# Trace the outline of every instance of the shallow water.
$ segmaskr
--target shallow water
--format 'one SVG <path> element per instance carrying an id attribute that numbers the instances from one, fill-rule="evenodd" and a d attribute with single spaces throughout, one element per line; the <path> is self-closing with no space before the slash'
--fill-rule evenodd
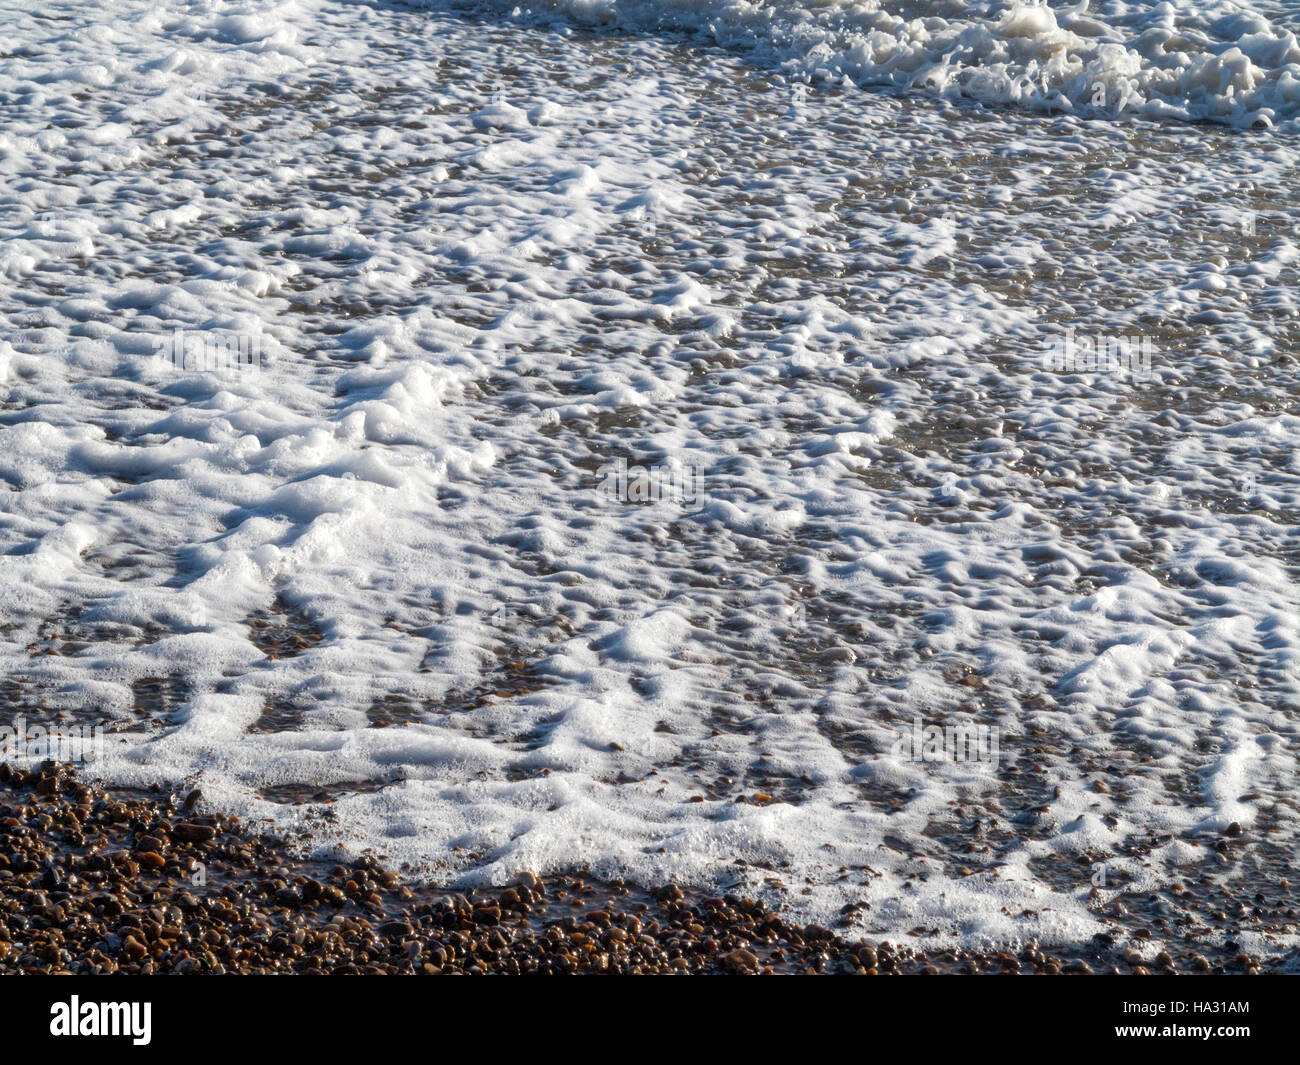
<path id="1" fill-rule="evenodd" d="M 201 781 L 210 802 L 293 829 L 316 829 L 316 798 L 332 795 L 329 847 L 372 848 L 456 880 L 503 883 L 527 867 L 746 889 L 821 921 L 850 910 L 855 930 L 946 943 L 1086 941 L 1123 900 L 1175 927 L 1271 953 L 1295 944 L 1288 917 L 1208 919 L 1174 885 L 1195 877 L 1206 897 L 1277 896 L 1295 842 L 1297 379 L 1295 133 L 1275 108 L 1276 127 L 1042 113 L 1033 101 L 830 83 L 744 39 L 648 30 L 642 5 L 603 29 L 562 18 L 320 2 L 257 9 L 197 2 L 168 14 L 132 3 L 19 15 L 0 81 L 5 121 L 0 419 L 0 656 L 16 709 L 112 722 L 122 735 L 98 770 L 128 785 Z M 1046 347 L 1070 327 L 1079 336 L 1145 336 L 1156 348 L 1149 377 L 1048 369 Z M 1001 730 L 998 763 L 911 761 L 890 751 L 915 720 L 979 722 Z M 176 329 L 261 338 L 260 370 L 182 373 L 153 352 Z M 602 473 L 618 461 L 693 471 L 700 494 L 640 503 L 610 498 Z"/>

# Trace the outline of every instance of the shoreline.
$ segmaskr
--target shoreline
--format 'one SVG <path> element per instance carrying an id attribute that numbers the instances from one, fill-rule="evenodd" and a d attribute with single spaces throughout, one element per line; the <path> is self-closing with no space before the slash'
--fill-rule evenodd
<path id="1" fill-rule="evenodd" d="M 200 795 L 150 797 L 95 787 L 80 780 L 72 768 L 48 763 L 35 770 L 0 763 L 0 973 L 147 974 L 730 974 L 1255 973 L 1282 971 L 1285 957 L 1255 958 L 1220 950 L 1207 958 L 1207 945 L 1152 964 L 1125 957 L 1127 948 L 1116 942 L 1013 951 L 916 951 L 903 944 L 841 935 L 821 926 L 792 923 L 760 902 L 731 896 L 716 897 L 671 884 L 652 887 L 589 880 L 580 872 L 545 878 L 526 873 L 513 887 L 461 892 L 403 878 L 367 856 L 346 865 L 303 860 L 284 840 L 250 830 L 237 819 L 207 809 Z"/>

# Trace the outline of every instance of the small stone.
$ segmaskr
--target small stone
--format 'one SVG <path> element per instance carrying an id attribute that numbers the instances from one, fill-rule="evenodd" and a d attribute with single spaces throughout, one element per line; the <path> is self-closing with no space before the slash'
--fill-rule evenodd
<path id="1" fill-rule="evenodd" d="M 733 973 L 746 972 L 752 971 L 757 968 L 758 960 L 756 956 L 748 950 L 742 948 L 725 955 L 720 959 L 724 967 Z"/>
<path id="2" fill-rule="evenodd" d="M 172 832 L 173 838 L 186 843 L 203 843 L 212 840 L 216 834 L 216 829 L 212 826 L 196 824 L 191 822 L 181 822 L 175 826 Z"/>

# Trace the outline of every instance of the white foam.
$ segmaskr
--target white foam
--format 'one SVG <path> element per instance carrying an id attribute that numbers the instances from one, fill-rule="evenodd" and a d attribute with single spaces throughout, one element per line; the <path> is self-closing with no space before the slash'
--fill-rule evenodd
<path id="1" fill-rule="evenodd" d="M 0 66 L 0 315 L 0 663 L 22 697 L 124 726 L 96 773 L 127 784 L 201 785 L 212 803 L 295 832 L 321 851 L 370 849 L 445 880 L 488 881 L 588 864 L 595 873 L 743 888 L 825 921 L 853 903 L 859 931 L 970 943 L 1083 938 L 1099 926 L 1085 861 L 1102 856 L 1154 891 L 1200 859 L 1199 834 L 1270 819 L 1271 839 L 1294 843 L 1292 720 L 1300 658 L 1292 543 L 1300 421 L 1289 410 L 1297 276 L 1293 41 L 1250 8 L 1105 4 L 1095 10 L 978 5 L 571 4 L 525 17 L 486 8 L 474 19 L 351 3 L 193 3 L 181 11 L 113 0 L 73 34 L 14 10 L 14 51 Z M 1046 369 L 1043 352 L 1068 324 L 1080 334 L 1153 334 L 1159 353 L 1146 381 Z M 892 751 L 892 737 L 918 717 L 999 725 L 1006 767 L 917 761 Z M 204 340 L 234 332 L 260 341 L 259 370 L 182 373 L 158 348 L 177 329 Z M 700 498 L 612 499 L 597 471 L 618 459 L 702 475 Z M 1220 120 L 1218 126 L 1094 121 L 1090 77 L 1132 90 L 1131 113 Z M 282 608 L 303 613 L 316 629 L 301 653 L 266 652 L 253 618 Z M 573 19 L 618 28 L 697 26 L 730 52 L 670 33 L 573 33 Z M 151 683 L 165 691 L 155 725 L 131 713 Z M 337 791 L 329 823 L 302 795 Z M 1026 107 L 952 107 L 951 94 Z"/>
<path id="2" fill-rule="evenodd" d="M 587 24 L 641 31 L 677 28 L 703 34 L 718 43 L 826 82 L 845 78 L 860 85 L 883 85 L 1056 112 L 1096 115 L 1136 114 L 1219 121 L 1242 127 L 1269 128 L 1300 115 L 1300 44 L 1291 30 L 1278 26 L 1245 5 L 1229 2 L 1207 4 L 1192 0 L 1145 5 L 1113 0 L 1062 5 L 1012 0 L 960 3 L 949 0 L 824 0 L 815 4 L 796 0 L 551 0 L 514 8 L 525 13 L 558 12 Z"/>

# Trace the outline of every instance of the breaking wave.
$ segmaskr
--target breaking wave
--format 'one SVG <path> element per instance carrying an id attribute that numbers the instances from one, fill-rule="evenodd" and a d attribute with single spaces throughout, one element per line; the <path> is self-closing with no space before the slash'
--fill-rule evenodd
<path id="1" fill-rule="evenodd" d="M 1300 45 L 1294 33 L 1250 6 L 1232 3 L 1081 3 L 1061 5 L 945 0 L 795 0 L 548 0 L 513 8 L 521 16 L 561 15 L 581 23 L 639 32 L 667 29 L 702 33 L 724 47 L 737 48 L 812 80 L 892 87 L 1094 117 L 1128 114 L 1225 123 L 1240 128 L 1265 129 L 1293 121 L 1300 115 Z"/>

